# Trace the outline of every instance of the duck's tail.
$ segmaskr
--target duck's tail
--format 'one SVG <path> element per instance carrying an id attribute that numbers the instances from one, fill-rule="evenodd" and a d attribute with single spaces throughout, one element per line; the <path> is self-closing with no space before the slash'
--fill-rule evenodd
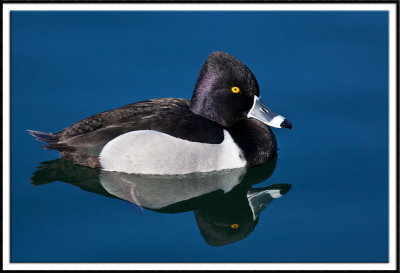
<path id="1" fill-rule="evenodd" d="M 33 136 L 36 140 L 42 141 L 47 143 L 46 145 L 42 145 L 40 146 L 46 148 L 44 149 L 53 150 L 59 150 L 57 151 L 69 150 L 69 149 L 66 145 L 59 143 L 59 139 L 58 138 L 55 134 L 51 133 L 38 131 L 32 130 L 27 130 L 29 134 Z"/>
<path id="2" fill-rule="evenodd" d="M 31 130 L 27 130 L 28 133 L 34 137 L 36 138 L 34 139 L 41 141 L 46 142 L 50 144 L 54 144 L 58 142 L 58 138 L 53 135 L 55 134 L 51 133 L 38 131 Z"/>

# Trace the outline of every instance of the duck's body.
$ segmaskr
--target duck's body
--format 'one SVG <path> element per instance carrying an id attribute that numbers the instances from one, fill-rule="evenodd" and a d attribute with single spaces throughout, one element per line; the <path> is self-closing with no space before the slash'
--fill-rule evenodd
<path id="1" fill-rule="evenodd" d="M 47 142 L 45 148 L 59 151 L 63 157 L 81 165 L 113 171 L 132 173 L 161 174 L 179 174 L 195 172 L 205 172 L 225 169 L 258 166 L 276 156 L 277 148 L 275 137 L 269 127 L 260 117 L 249 114 L 258 103 L 258 86 L 253 76 L 232 84 L 240 86 L 243 90 L 242 94 L 220 94 L 222 89 L 213 90 L 213 95 L 208 92 L 210 84 L 206 77 L 211 67 L 206 61 L 199 78 L 192 100 L 169 98 L 156 99 L 134 103 L 113 110 L 100 113 L 80 121 L 57 133 L 48 133 L 33 131 L 28 131 L 39 140 Z M 234 65 L 251 73 L 242 63 L 228 54 L 218 52 L 211 54 L 220 62 L 224 58 L 233 58 L 233 64 L 223 63 L 224 67 Z M 245 85 L 249 86 L 250 97 L 244 91 Z M 279 119 L 279 125 L 287 123 Z M 221 98 L 226 102 L 221 104 Z M 276 114 L 272 118 L 276 121 Z M 210 100 L 214 95 L 216 99 Z"/>
<path id="2" fill-rule="evenodd" d="M 60 151 L 62 157 L 84 166 L 131 173 L 154 173 L 161 174 L 172 173 L 176 174 L 211 171 L 224 169 L 256 166 L 265 162 L 276 156 L 277 147 L 275 138 L 269 127 L 256 119 L 246 119 L 230 127 L 224 127 L 213 121 L 192 113 L 189 108 L 190 102 L 184 99 L 168 98 L 163 98 L 129 104 L 123 107 L 97 114 L 80 121 L 55 134 L 30 131 L 36 137 L 49 143 L 43 147 Z M 170 168 L 164 168 L 168 163 Z"/>

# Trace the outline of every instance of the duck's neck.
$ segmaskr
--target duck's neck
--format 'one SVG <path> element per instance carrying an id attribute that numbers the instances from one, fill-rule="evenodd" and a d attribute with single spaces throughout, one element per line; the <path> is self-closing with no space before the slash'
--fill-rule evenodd
<path id="1" fill-rule="evenodd" d="M 247 162 L 247 167 L 252 167 L 260 165 L 267 162 L 277 156 L 277 143 L 274 135 L 272 131 L 268 126 L 257 120 L 253 119 L 243 119 L 234 125 L 226 128 L 229 132 L 234 140 L 242 150 L 244 154 L 245 158 Z"/>
<path id="2" fill-rule="evenodd" d="M 229 105 L 217 100 L 221 100 L 218 98 L 214 98 L 209 96 L 205 93 L 197 92 L 195 91 L 190 102 L 189 110 L 193 113 L 215 122 L 225 127 L 228 127 L 233 125 L 240 119 L 239 115 L 245 116 L 244 113 L 234 113 Z"/>

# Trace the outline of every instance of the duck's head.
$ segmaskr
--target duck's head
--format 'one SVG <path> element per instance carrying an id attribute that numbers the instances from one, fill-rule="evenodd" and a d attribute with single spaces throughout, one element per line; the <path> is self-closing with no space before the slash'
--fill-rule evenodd
<path id="1" fill-rule="evenodd" d="M 194 113 L 216 122 L 226 127 L 232 126 L 241 119 L 250 118 L 255 118 L 268 125 L 279 128 L 292 128 L 291 122 L 283 117 L 272 112 L 260 99 L 260 93 L 257 81 L 250 69 L 240 61 L 231 55 L 224 52 L 217 51 L 210 54 L 201 69 L 190 104 L 190 110 Z"/>

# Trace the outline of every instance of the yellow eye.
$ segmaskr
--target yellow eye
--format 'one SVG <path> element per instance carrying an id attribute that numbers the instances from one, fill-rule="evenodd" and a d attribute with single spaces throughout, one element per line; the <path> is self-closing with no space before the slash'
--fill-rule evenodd
<path id="1" fill-rule="evenodd" d="M 233 229 L 235 229 L 239 227 L 239 224 L 232 224 L 230 227 Z"/>
<path id="2" fill-rule="evenodd" d="M 236 86 L 232 87 L 231 91 L 234 93 L 239 93 L 240 91 L 241 90 L 237 87 Z"/>

